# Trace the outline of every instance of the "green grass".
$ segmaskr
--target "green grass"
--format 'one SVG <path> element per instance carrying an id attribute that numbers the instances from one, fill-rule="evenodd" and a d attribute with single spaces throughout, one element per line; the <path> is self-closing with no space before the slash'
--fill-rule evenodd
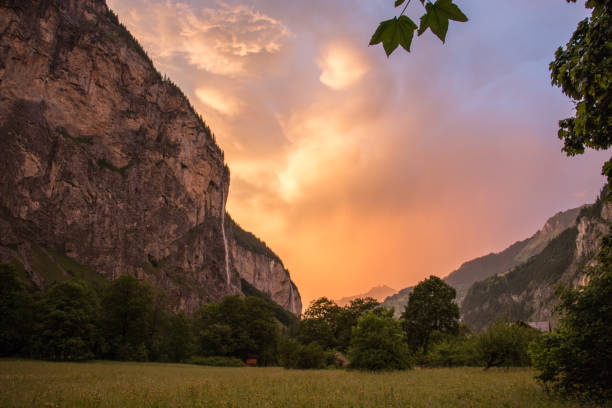
<path id="1" fill-rule="evenodd" d="M 364 373 L 339 370 L 305 371 L 276 368 L 221 368 L 174 364 L 101 362 L 85 363 L 64 363 L 0 360 L 0 407 L 252 407 L 547 407 L 582 407 L 586 406 L 551 399 L 533 380 L 534 371 L 527 369 L 492 369 L 485 371 L 480 368 L 420 369 L 404 372 L 376 373 Z"/>

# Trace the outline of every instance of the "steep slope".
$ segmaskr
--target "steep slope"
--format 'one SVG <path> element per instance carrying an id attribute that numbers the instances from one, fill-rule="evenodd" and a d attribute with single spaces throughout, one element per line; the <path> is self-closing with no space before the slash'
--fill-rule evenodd
<path id="1" fill-rule="evenodd" d="M 266 244 L 251 233 L 244 230 L 228 215 L 226 225 L 231 234 L 230 251 L 231 263 L 242 279 L 272 299 L 286 310 L 294 314 L 299 315 L 302 309 L 301 299 L 297 288 L 290 278 L 289 272 L 284 266 L 282 261 Z"/>
<path id="2" fill-rule="evenodd" d="M 469 288 L 474 283 L 506 271 L 524 262 L 534 255 L 540 253 L 550 241 L 559 236 L 562 232 L 576 224 L 576 218 L 585 206 L 557 213 L 548 219 L 542 228 L 529 238 L 515 243 L 499 253 L 492 253 L 466 262 L 443 279 L 457 290 L 457 303 L 461 305 Z M 412 291 L 412 287 L 408 287 L 389 297 L 383 302 L 383 306 L 389 308 L 394 307 L 397 314 L 402 312 L 408 301 L 409 295 Z"/>
<path id="3" fill-rule="evenodd" d="M 249 252 L 230 257 L 230 235 L 225 233 L 225 208 L 230 178 L 223 154 L 210 131 L 179 89 L 157 72 L 143 50 L 102 0 L 13 0 L 0 3 L 0 132 L 3 148 L 0 152 L 0 260 L 13 262 L 38 285 L 44 286 L 72 275 L 101 275 L 109 280 L 123 274 L 136 275 L 167 291 L 178 309 L 192 311 L 204 302 L 241 292 L 240 259 Z M 281 277 L 287 293 L 295 288 L 287 273 Z M 299 314 L 297 305 L 292 311 Z"/>
<path id="4" fill-rule="evenodd" d="M 359 298 L 363 298 L 370 297 L 382 302 L 386 298 L 396 293 L 396 290 L 384 285 L 371 288 L 368 292 L 361 294 L 351 296 L 342 298 L 335 301 L 339 306 L 345 306 L 349 304 L 353 300 Z"/>
<path id="5" fill-rule="evenodd" d="M 462 319 L 475 329 L 482 329 L 497 318 L 504 316 L 514 320 L 534 321 L 555 320 L 552 311 L 557 301 L 555 290 L 559 285 L 576 287 L 585 280 L 581 267 L 594 263 L 602 237 L 609 232 L 611 206 L 598 201 L 592 208 L 586 208 L 580 215 L 576 226 L 567 229 L 547 244 L 545 248 L 526 262 L 508 271 L 476 283 L 470 288 L 462 306 Z"/>

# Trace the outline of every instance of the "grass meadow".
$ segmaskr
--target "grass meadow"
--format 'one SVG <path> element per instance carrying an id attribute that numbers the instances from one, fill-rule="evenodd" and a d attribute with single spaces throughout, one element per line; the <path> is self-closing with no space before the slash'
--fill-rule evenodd
<path id="1" fill-rule="evenodd" d="M 492 369 L 485 371 L 481 368 L 419 369 L 403 372 L 368 373 L 340 370 L 322 370 L 306 371 L 277 368 L 222 368 L 175 364 L 106 362 L 69 363 L 11 360 L 0 360 L 0 407 L 274 407 L 547 407 L 584 407 L 584 404 L 575 404 L 553 399 L 546 394 L 533 379 L 534 373 L 531 369 Z"/>

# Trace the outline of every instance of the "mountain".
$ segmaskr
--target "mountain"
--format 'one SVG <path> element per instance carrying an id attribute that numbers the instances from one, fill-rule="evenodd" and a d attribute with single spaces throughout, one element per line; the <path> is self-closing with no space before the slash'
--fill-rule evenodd
<path id="1" fill-rule="evenodd" d="M 100 284 L 124 274 L 134 275 L 167 292 L 176 309 L 192 312 L 202 304 L 230 294 L 241 294 L 244 280 L 295 315 L 301 312 L 301 296 L 281 260 L 262 242 L 227 217 L 225 207 L 231 174 L 213 134 L 178 87 L 158 72 L 143 49 L 102 0 L 6 0 L 0 6 L 0 135 L 3 147 L 0 151 L 0 261 L 13 263 L 24 277 L 41 287 L 75 276 Z"/>
<path id="2" fill-rule="evenodd" d="M 580 284 L 584 284 L 585 278 L 582 267 L 595 264 L 602 237 L 610 232 L 609 224 L 612 219 L 612 205 L 600 199 L 593 205 L 582 209 L 575 226 L 566 229 L 547 244 L 543 250 L 523 263 L 503 273 L 497 274 L 471 286 L 463 302 L 461 309 L 462 318 L 468 325 L 477 330 L 487 326 L 497 318 L 506 317 L 513 320 L 538 321 L 556 321 L 553 310 L 558 301 L 555 292 L 557 287 L 562 286 L 576 288 Z"/>
<path id="3" fill-rule="evenodd" d="M 335 301 L 339 306 L 344 306 L 349 304 L 353 300 L 359 298 L 363 298 L 370 297 L 375 299 L 379 301 L 383 301 L 387 297 L 396 293 L 396 290 L 384 285 L 371 288 L 368 292 L 361 294 L 342 298 Z"/>
<path id="4" fill-rule="evenodd" d="M 541 229 L 527 239 L 516 242 L 504 250 L 498 253 L 493 253 L 465 262 L 456 270 L 443 279 L 457 290 L 457 303 L 461 305 L 469 289 L 474 283 L 495 275 L 505 272 L 523 263 L 533 256 L 543 251 L 549 243 L 567 229 L 575 225 L 578 216 L 585 206 L 560 212 L 548 219 Z M 397 316 L 403 311 L 413 287 L 408 287 L 389 297 L 383 302 L 383 306 L 389 308 L 394 307 Z"/>

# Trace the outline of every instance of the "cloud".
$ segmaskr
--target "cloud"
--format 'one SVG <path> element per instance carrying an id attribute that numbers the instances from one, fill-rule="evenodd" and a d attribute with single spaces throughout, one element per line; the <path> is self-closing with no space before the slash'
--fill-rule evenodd
<path id="1" fill-rule="evenodd" d="M 276 53 L 281 49 L 284 39 L 289 36 L 289 31 L 282 23 L 245 5 L 231 5 L 218 1 L 215 7 L 204 7 L 198 10 L 186 3 L 170 1 L 163 2 L 147 0 L 113 0 L 108 2 L 112 8 L 118 11 L 121 18 L 153 57 L 162 64 L 169 63 L 178 56 L 183 57 L 191 64 L 202 70 L 221 75 L 236 76 L 248 74 L 249 57 L 256 55 Z"/>
<path id="2" fill-rule="evenodd" d="M 318 59 L 317 64 L 321 72 L 320 81 L 331 89 L 340 90 L 355 84 L 369 71 L 369 63 L 359 51 L 348 44 L 341 44 L 335 43 L 327 46 Z"/>
<path id="3" fill-rule="evenodd" d="M 212 88 L 197 88 L 194 93 L 201 101 L 219 112 L 229 116 L 234 116 L 240 112 L 240 102 L 226 93 L 218 91 Z"/>

